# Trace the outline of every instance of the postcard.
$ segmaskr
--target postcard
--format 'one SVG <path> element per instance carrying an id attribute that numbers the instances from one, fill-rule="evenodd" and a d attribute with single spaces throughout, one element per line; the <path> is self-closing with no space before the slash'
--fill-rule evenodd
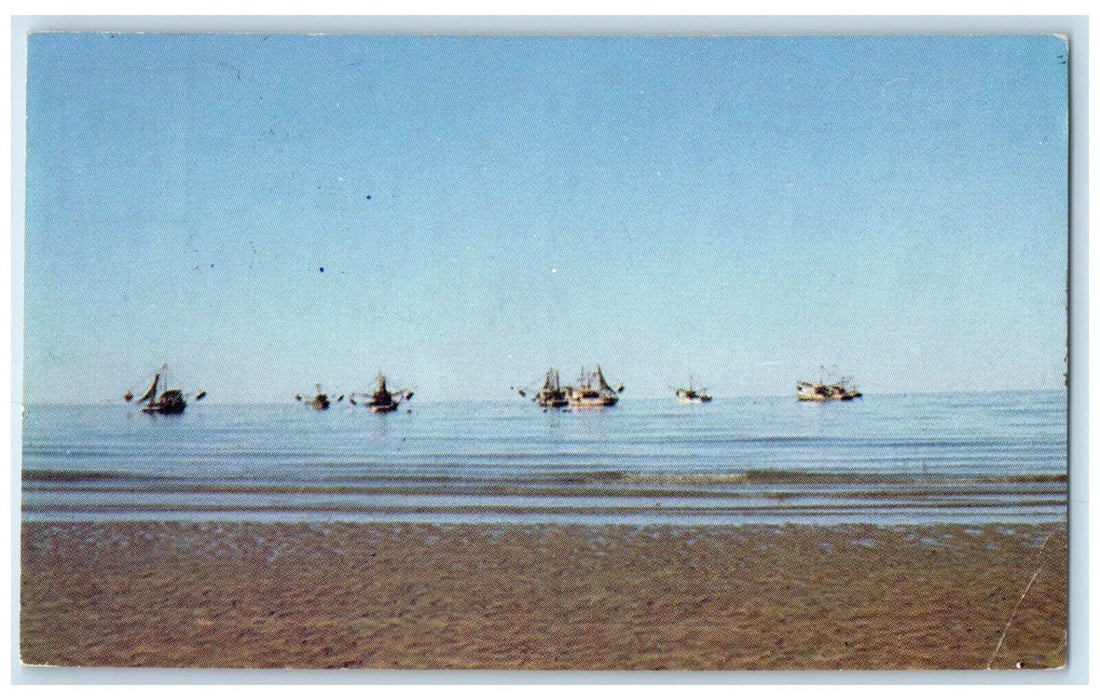
<path id="1" fill-rule="evenodd" d="M 22 332 L 19 657 L 26 668 L 803 671 L 1064 669 L 1069 650 L 1067 273 L 1070 235 L 1069 40 L 1056 33 L 671 33 L 142 31 L 32 31 L 27 34 Z"/>

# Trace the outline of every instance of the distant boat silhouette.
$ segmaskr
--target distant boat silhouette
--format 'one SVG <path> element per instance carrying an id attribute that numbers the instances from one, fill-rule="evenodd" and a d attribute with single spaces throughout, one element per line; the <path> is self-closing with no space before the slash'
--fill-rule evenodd
<path id="1" fill-rule="evenodd" d="M 395 411 L 402 402 L 412 399 L 413 393 L 412 389 L 403 389 L 391 392 L 387 387 L 385 375 L 379 372 L 377 376 L 375 389 L 368 395 L 363 403 L 374 413 L 383 413 Z M 353 396 L 351 400 L 353 404 L 357 404 Z"/>
<path id="2" fill-rule="evenodd" d="M 611 406 L 618 402 L 618 394 L 625 389 L 621 384 L 617 389 L 611 387 L 606 381 L 599 364 L 593 372 L 587 373 L 582 369 L 576 386 L 566 386 L 566 392 L 570 407 L 578 408 L 590 408 Z"/>
<path id="3" fill-rule="evenodd" d="M 542 387 L 530 398 L 544 408 L 559 408 L 568 405 L 569 401 L 567 393 L 560 383 L 558 371 L 552 367 L 547 370 Z M 521 396 L 526 397 L 526 390 L 522 388 L 517 391 Z"/>
<path id="4" fill-rule="evenodd" d="M 136 399 L 136 404 L 145 404 L 141 409 L 142 413 L 155 414 L 181 414 L 185 411 L 187 404 L 186 398 L 180 389 L 165 389 L 168 385 L 168 364 L 163 364 L 154 374 L 151 386 L 140 398 Z M 129 402 L 134 399 L 133 392 L 127 391 L 123 397 L 125 401 Z M 206 396 L 207 391 L 199 391 L 195 398 L 196 402 Z"/>
<path id="5" fill-rule="evenodd" d="M 857 389 L 849 385 L 853 378 L 846 376 L 842 376 L 835 382 L 827 383 L 824 378 L 824 368 L 822 368 L 822 375 L 818 382 L 798 381 L 796 385 L 797 397 L 799 401 L 846 401 L 862 397 L 862 393 Z"/>
<path id="6" fill-rule="evenodd" d="M 308 401 L 307 405 L 314 410 L 324 410 L 328 409 L 331 403 L 327 393 L 323 392 L 320 383 L 318 383 L 313 398 Z M 296 401 L 302 402 L 304 399 L 300 394 L 295 396 Z"/>
<path id="7" fill-rule="evenodd" d="M 697 392 L 693 385 L 693 377 L 689 377 L 689 386 L 686 388 L 682 387 L 677 389 L 675 393 L 677 400 L 681 403 L 702 403 L 711 401 L 712 397 L 706 393 L 706 389 L 702 388 Z"/>

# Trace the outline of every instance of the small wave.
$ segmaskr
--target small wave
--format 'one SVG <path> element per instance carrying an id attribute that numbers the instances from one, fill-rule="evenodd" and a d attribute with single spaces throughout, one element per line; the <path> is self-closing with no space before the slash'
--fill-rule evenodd
<path id="1" fill-rule="evenodd" d="M 65 470 L 25 469 L 21 471 L 23 482 L 43 481 L 48 482 L 83 482 L 113 480 L 130 478 L 134 476 L 128 473 L 113 471 Z"/>
<path id="2" fill-rule="evenodd" d="M 773 469 L 751 469 L 737 472 L 645 472 L 614 470 L 569 473 L 560 478 L 566 483 L 682 484 L 699 485 L 745 484 L 816 484 L 820 485 L 941 483 L 960 484 L 1062 483 L 1066 482 L 1066 474 L 978 475 L 939 475 L 876 474 L 833 471 L 816 471 Z"/>

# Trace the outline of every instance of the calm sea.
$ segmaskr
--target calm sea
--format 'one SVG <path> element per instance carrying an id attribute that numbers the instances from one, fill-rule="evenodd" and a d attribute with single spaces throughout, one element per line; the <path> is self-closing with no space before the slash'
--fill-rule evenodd
<path id="1" fill-rule="evenodd" d="M 341 403 L 319 413 L 297 404 L 250 406 L 193 404 L 183 416 L 147 416 L 128 406 L 28 406 L 23 423 L 22 508 L 24 520 L 166 520 L 546 522 L 642 524 L 1028 522 L 1066 519 L 1067 436 L 1065 391 L 1026 393 L 927 394 L 871 396 L 844 403 L 802 404 L 792 397 L 723 399 L 702 405 L 681 405 L 672 400 L 623 398 L 615 407 L 578 412 L 544 411 L 531 402 L 407 403 L 399 412 L 383 416 Z"/>

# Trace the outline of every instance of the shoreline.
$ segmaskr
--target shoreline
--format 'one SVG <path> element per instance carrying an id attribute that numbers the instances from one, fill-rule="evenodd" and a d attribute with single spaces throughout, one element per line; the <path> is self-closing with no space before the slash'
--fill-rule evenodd
<path id="1" fill-rule="evenodd" d="M 54 522 L 22 522 L 20 641 L 21 661 L 30 665 L 196 668 L 319 668 L 539 670 L 830 670 L 1058 668 L 1066 663 L 1066 524 L 806 525 L 628 525 L 180 522 Z"/>

